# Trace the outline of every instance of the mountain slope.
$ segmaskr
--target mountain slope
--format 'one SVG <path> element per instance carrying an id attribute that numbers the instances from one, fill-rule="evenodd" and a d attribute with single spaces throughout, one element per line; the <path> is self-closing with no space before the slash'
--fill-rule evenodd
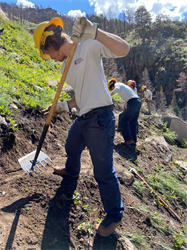
<path id="1" fill-rule="evenodd" d="M 60 65 L 51 61 L 41 60 L 32 40 L 32 36 L 21 25 L 2 20 L 1 25 L 5 28 L 0 39 L 0 58 L 1 62 L 0 75 L 0 162 L 1 180 L 0 193 L 1 199 L 0 209 L 1 230 L 0 245 L 2 249 L 125 249 L 131 249 L 135 247 L 140 250 L 151 249 L 187 249 L 187 171 L 179 165 L 179 161 L 185 164 L 187 160 L 186 149 L 165 142 L 163 136 L 163 130 L 157 115 L 146 116 L 142 110 L 139 120 L 138 142 L 136 147 L 121 145 L 122 137 L 118 131 L 115 136 L 114 157 L 114 164 L 119 180 L 122 197 L 125 206 L 124 217 L 115 234 L 105 238 L 98 236 L 94 229 L 96 225 L 105 215 L 100 198 L 98 187 L 93 175 L 93 167 L 87 148 L 83 151 L 81 162 L 81 173 L 79 179 L 63 178 L 53 174 L 53 166 L 59 165 L 64 166 L 66 159 L 66 154 L 64 146 L 67 135 L 73 119 L 66 113 L 60 115 L 53 119 L 43 145 L 42 150 L 54 161 L 51 165 L 31 177 L 19 166 L 18 159 L 33 151 L 37 148 L 46 118 L 41 115 L 41 109 L 51 103 L 55 94 L 56 88 L 48 85 L 50 79 L 60 80 Z M 116 120 L 122 108 L 122 103 L 114 102 Z M 133 167 L 153 189 L 149 190 L 148 186 L 131 171 Z M 62 92 L 61 99 L 69 98 L 66 92 Z M 167 203 L 168 207 L 164 206 L 159 197 Z"/>
<path id="2" fill-rule="evenodd" d="M 104 239 L 97 235 L 94 229 L 97 223 L 105 216 L 100 197 L 98 187 L 93 176 L 93 166 L 87 149 L 83 151 L 81 163 L 81 173 L 79 179 L 63 178 L 53 174 L 53 166 L 65 164 L 66 156 L 64 146 L 68 131 L 72 121 L 67 114 L 63 114 L 53 119 L 42 149 L 53 161 L 53 165 L 48 165 L 46 170 L 39 171 L 31 177 L 19 166 L 18 159 L 36 149 L 45 120 L 38 112 L 19 108 L 21 112 L 14 117 L 17 123 L 18 131 L 4 127 L 0 134 L 1 162 L 1 185 L 0 189 L 1 197 L 1 245 L 3 249 L 7 247 L 19 249 L 129 249 L 127 239 L 131 241 L 137 249 L 186 249 L 187 245 L 186 239 L 187 197 L 187 181 L 186 172 L 175 163 L 176 159 L 186 159 L 186 149 L 173 148 L 172 154 L 173 160 L 168 162 L 168 152 L 165 147 L 148 143 L 144 140 L 156 133 L 158 137 L 162 132 L 155 128 L 153 120 L 141 114 L 139 122 L 139 135 L 137 147 L 125 146 L 120 144 L 122 138 L 120 133 L 116 132 L 114 154 L 114 164 L 119 179 L 123 202 L 125 206 L 124 217 L 121 224 L 113 235 Z M 132 183 L 132 177 L 129 168 L 135 168 L 138 172 L 157 193 L 179 217 L 181 222 L 173 215 L 169 211 L 136 175 Z M 172 182 L 175 182 L 173 187 Z"/>

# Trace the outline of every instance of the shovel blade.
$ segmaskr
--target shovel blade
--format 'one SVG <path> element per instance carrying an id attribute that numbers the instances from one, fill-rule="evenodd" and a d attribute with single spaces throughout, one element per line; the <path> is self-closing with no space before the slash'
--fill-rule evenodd
<path id="1" fill-rule="evenodd" d="M 23 170 L 30 174 L 32 173 L 28 170 L 33 169 L 31 170 L 35 171 L 34 168 L 30 168 L 32 167 L 32 163 L 34 159 L 36 152 L 36 150 L 34 150 L 34 151 L 26 155 L 19 159 L 18 160 L 18 161 L 21 166 Z M 47 163 L 46 160 L 49 160 L 51 162 L 53 161 L 46 155 L 48 154 L 46 154 L 41 151 L 40 152 L 38 156 L 36 164 L 34 166 L 37 164 L 40 164 L 42 167 L 42 161 L 46 163 Z"/>

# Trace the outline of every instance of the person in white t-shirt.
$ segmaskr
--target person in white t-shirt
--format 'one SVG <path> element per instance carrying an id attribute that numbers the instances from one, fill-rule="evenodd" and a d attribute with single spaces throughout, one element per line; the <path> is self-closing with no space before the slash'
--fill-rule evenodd
<path id="1" fill-rule="evenodd" d="M 130 47 L 128 43 L 118 36 L 99 29 L 98 24 L 93 23 L 86 19 L 86 23 L 84 28 L 81 23 L 81 17 L 78 17 L 73 26 L 71 38 L 64 33 L 63 28 L 63 21 L 59 18 L 54 18 L 53 20 L 39 24 L 34 31 L 34 40 L 42 58 L 46 59 L 50 58 L 57 61 L 62 62 L 62 73 L 63 71 L 74 42 L 78 44 L 70 67 L 65 81 L 73 88 L 75 95 L 71 100 L 57 103 L 55 110 L 55 115 L 65 111 L 69 112 L 72 108 L 76 107 L 78 116 L 73 123 L 69 131 L 65 146 L 67 157 L 65 167 L 55 167 L 54 172 L 62 176 L 78 177 L 80 172 L 81 164 L 81 152 L 87 147 L 90 153 L 93 164 L 94 176 L 98 184 L 103 205 L 106 213 L 106 217 L 97 227 L 97 232 L 102 236 L 107 236 L 111 234 L 119 224 L 123 216 L 124 207 L 122 202 L 118 179 L 113 164 L 113 155 L 115 128 L 115 119 L 112 99 L 108 90 L 102 62 L 102 58 L 117 58 L 126 56 L 129 53 Z M 43 110 L 44 114 L 48 114 L 51 106 Z"/>
<path id="2" fill-rule="evenodd" d="M 142 86 L 142 90 L 144 93 L 144 98 L 141 100 L 142 104 L 145 100 L 148 104 L 148 111 L 150 115 L 151 113 L 151 105 L 152 97 L 152 93 L 149 89 L 148 90 L 146 86 Z"/>
<path id="3" fill-rule="evenodd" d="M 126 109 L 123 112 L 120 119 L 119 123 L 122 135 L 124 139 L 124 143 L 122 144 L 132 144 L 137 142 L 137 132 L 138 120 L 141 107 L 141 102 L 138 96 L 132 89 L 132 88 L 127 85 L 123 84 L 124 83 L 117 82 L 117 80 L 113 78 L 113 79 L 108 82 L 108 87 L 111 92 L 111 96 L 112 96 L 117 93 L 124 101 L 126 105 Z"/>

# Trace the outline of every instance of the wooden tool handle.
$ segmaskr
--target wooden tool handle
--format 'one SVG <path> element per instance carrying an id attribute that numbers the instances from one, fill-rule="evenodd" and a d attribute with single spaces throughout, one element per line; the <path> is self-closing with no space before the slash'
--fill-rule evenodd
<path id="1" fill-rule="evenodd" d="M 59 84 L 54 100 L 49 112 L 48 116 L 46 120 L 46 125 L 49 125 L 53 116 L 56 106 L 62 90 L 64 83 L 70 67 L 74 54 L 75 51 L 77 47 L 77 44 L 75 43 L 73 43 L 71 51 L 66 64 L 64 71 Z"/>
<path id="2" fill-rule="evenodd" d="M 70 54 L 67 61 L 65 68 L 60 81 L 55 97 L 53 103 L 51 107 L 43 129 L 42 135 L 41 136 L 39 142 L 34 159 L 32 164 L 31 169 L 33 169 L 33 167 L 36 163 L 37 159 L 41 149 L 50 124 L 52 118 L 61 92 L 67 75 L 73 58 L 75 51 L 77 47 L 77 44 L 75 43 L 73 43 Z M 82 24 L 83 28 L 83 30 L 86 24 L 86 19 L 87 18 L 83 17 L 80 20 L 81 24 Z"/>
<path id="3" fill-rule="evenodd" d="M 77 44 L 75 43 L 73 43 L 71 51 L 66 64 L 64 71 L 59 84 L 54 100 L 49 112 L 48 116 L 46 120 L 46 125 L 49 125 L 53 116 L 57 103 L 65 81 L 67 75 L 73 58 L 75 51 L 77 47 Z M 83 16 L 80 20 L 81 25 L 82 24 L 83 28 L 83 30 L 86 24 L 86 18 L 84 17 Z"/>
<path id="4" fill-rule="evenodd" d="M 134 172 L 146 185 L 155 195 L 163 204 L 170 212 L 170 213 L 175 217 L 181 222 L 180 218 L 169 206 L 157 193 L 152 189 L 154 188 L 150 188 L 152 187 L 145 181 L 143 177 L 141 177 L 136 171 Z"/>

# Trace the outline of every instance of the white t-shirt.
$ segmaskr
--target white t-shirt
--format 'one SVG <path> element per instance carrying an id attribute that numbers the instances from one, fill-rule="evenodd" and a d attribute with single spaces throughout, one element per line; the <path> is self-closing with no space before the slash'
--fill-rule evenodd
<path id="1" fill-rule="evenodd" d="M 149 99 L 152 100 L 152 92 L 151 91 L 147 89 L 148 90 L 144 91 L 144 97 Z"/>
<path id="2" fill-rule="evenodd" d="M 72 87 L 75 93 L 75 98 L 77 105 L 78 110 L 77 114 L 80 116 L 88 112 L 92 109 L 113 104 L 112 99 L 108 90 L 106 77 L 105 76 L 102 61 L 102 57 L 110 58 L 114 58 L 123 57 L 125 56 L 117 56 L 102 44 L 95 40 L 89 39 L 82 43 L 79 43 L 76 50 L 70 67 L 66 79 L 66 83 Z M 61 72 L 63 73 L 67 59 L 66 59 L 62 65 Z"/>
<path id="3" fill-rule="evenodd" d="M 124 100 L 125 103 L 129 101 L 129 100 L 134 98 L 138 98 L 138 96 L 132 88 L 127 85 L 126 85 L 122 83 L 119 82 L 115 83 L 115 89 L 111 92 L 116 94 L 117 93 L 118 93 L 120 97 Z"/>

